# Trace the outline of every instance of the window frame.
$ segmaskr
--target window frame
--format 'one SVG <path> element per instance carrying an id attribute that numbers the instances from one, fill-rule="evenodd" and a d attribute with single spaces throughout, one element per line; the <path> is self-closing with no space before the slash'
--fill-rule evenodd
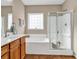
<path id="1" fill-rule="evenodd" d="M 4 22 L 5 24 L 4 19 L 5 21 L 5 16 L 1 16 L 1 35 L 4 35 L 5 33 L 5 27 L 4 29 L 5 25 Z"/>
<path id="2" fill-rule="evenodd" d="M 13 22 L 13 18 L 12 19 L 11 21 L 12 21 L 9 25 L 9 14 L 11 14 L 11 17 L 13 17 L 12 14 L 12 13 L 8 13 L 8 30 L 10 30 Z M 10 29 L 9 27 L 10 25 Z"/>
<path id="3" fill-rule="evenodd" d="M 27 25 L 28 30 L 44 30 L 44 13 L 28 13 L 27 16 L 28 14 L 27 20 L 28 18 Z M 42 28 L 29 28 L 29 15 L 33 15 L 34 14 L 40 15 L 39 14 L 43 15 L 42 18 L 43 16 L 42 23 Z"/>

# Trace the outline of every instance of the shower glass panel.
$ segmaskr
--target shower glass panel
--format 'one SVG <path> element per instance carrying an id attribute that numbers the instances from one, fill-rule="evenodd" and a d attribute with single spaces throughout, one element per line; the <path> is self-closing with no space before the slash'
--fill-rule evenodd
<path id="1" fill-rule="evenodd" d="M 71 13 L 69 12 L 58 12 L 54 13 L 49 13 L 48 22 L 49 26 L 48 24 L 48 32 L 49 36 L 50 48 L 53 49 L 71 49 Z"/>

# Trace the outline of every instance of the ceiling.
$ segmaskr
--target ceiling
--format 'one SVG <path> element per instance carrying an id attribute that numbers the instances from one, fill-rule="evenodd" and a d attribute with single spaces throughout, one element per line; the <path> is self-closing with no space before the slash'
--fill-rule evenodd
<path id="1" fill-rule="evenodd" d="M 23 5 L 59 5 L 64 3 L 66 1 L 64 0 L 23 0 L 21 1 L 25 4 Z M 11 6 L 12 5 L 12 1 L 14 0 L 1 0 L 1 5 L 4 6 Z"/>
<path id="2" fill-rule="evenodd" d="M 14 0 L 1 0 L 1 6 L 11 6 L 12 5 L 12 1 Z"/>

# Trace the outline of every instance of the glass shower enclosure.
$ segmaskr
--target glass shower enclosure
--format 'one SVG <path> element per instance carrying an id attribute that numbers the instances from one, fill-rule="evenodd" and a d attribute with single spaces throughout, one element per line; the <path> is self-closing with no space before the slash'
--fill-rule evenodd
<path id="1" fill-rule="evenodd" d="M 72 34 L 71 36 L 72 32 L 72 28 L 71 30 L 72 26 L 72 16 L 71 18 L 72 14 L 71 12 L 51 12 L 49 13 L 48 14 L 48 33 L 49 39 L 50 49 L 56 49 L 54 50 L 59 49 L 70 49 L 73 47 L 71 45 L 73 44 L 71 43 L 72 41 Z"/>

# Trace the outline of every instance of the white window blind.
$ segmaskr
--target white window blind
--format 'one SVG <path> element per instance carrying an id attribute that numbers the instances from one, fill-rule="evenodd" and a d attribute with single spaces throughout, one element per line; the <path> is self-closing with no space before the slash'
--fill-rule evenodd
<path id="1" fill-rule="evenodd" d="M 43 13 L 29 13 L 28 16 L 28 29 L 43 29 L 44 28 L 43 25 Z"/>

